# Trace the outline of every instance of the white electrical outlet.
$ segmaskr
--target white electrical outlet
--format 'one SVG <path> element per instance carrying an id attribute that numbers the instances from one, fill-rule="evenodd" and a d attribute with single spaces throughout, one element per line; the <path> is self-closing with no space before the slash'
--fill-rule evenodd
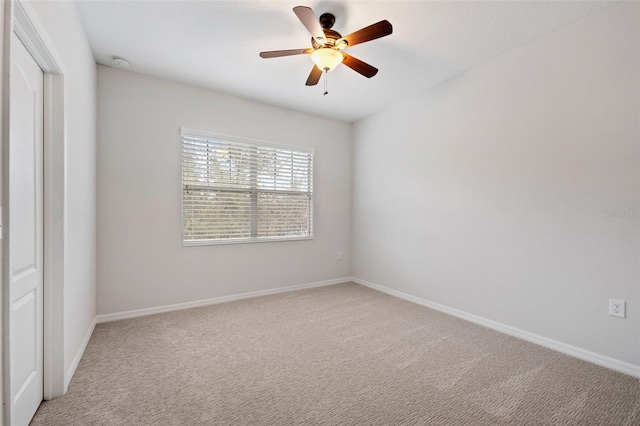
<path id="1" fill-rule="evenodd" d="M 342 251 L 338 251 L 337 254 L 337 260 L 341 260 L 343 259 L 343 255 Z"/>
<path id="2" fill-rule="evenodd" d="M 613 299 L 609 299 L 609 315 L 624 318 L 626 317 L 626 302 L 623 300 Z"/>

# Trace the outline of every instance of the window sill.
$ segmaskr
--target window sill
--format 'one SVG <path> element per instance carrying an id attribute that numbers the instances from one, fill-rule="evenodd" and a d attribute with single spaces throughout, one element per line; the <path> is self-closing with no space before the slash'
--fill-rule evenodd
<path id="1" fill-rule="evenodd" d="M 259 243 L 270 242 L 283 242 L 292 241 L 313 240 L 314 236 L 306 236 L 302 237 L 294 237 L 250 238 L 226 239 L 212 239 L 204 240 L 182 241 L 182 247 L 205 246 L 216 245 L 239 244 Z"/>

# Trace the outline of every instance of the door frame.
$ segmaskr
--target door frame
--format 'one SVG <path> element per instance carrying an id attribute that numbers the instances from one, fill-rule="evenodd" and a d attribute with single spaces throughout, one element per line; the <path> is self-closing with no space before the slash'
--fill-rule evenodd
<path id="1" fill-rule="evenodd" d="M 44 339 L 43 345 L 44 357 L 43 367 L 44 383 L 43 395 L 45 399 L 52 399 L 66 393 L 64 358 L 64 296 L 65 246 L 66 176 L 64 105 L 64 71 L 63 64 L 52 42 L 32 6 L 27 2 L 13 0 L 6 2 L 5 16 L 3 70 L 3 91 L 4 95 L 2 136 L 3 142 L 1 155 L 2 167 L 2 273 L 3 383 L 5 408 L 4 419 L 7 420 L 10 397 L 8 390 L 10 358 L 9 343 L 9 244 L 10 240 L 9 193 L 9 160 L 10 76 L 11 63 L 10 40 L 13 31 L 42 70 L 44 75 L 43 171 L 44 243 L 43 329 Z"/>

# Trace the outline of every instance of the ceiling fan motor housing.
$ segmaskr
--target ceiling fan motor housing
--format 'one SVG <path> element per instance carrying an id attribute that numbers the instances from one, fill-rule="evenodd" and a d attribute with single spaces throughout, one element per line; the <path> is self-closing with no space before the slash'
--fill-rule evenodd
<path id="1" fill-rule="evenodd" d="M 336 46 L 337 40 L 341 39 L 342 35 L 336 31 L 332 30 L 333 29 L 324 28 L 323 31 L 325 35 L 325 41 L 323 45 L 317 41 L 312 37 L 311 41 L 314 49 L 318 49 L 324 47 L 332 47 Z"/>
<path id="2" fill-rule="evenodd" d="M 325 39 L 323 43 L 322 40 L 317 40 L 312 37 L 311 41 L 314 49 L 318 49 L 323 47 L 328 48 L 335 48 L 337 45 L 336 41 L 342 38 L 341 34 L 331 29 L 335 22 L 335 16 L 330 13 L 323 13 L 318 20 L 321 26 L 325 35 Z M 341 47 L 342 48 L 346 47 L 346 45 Z"/>

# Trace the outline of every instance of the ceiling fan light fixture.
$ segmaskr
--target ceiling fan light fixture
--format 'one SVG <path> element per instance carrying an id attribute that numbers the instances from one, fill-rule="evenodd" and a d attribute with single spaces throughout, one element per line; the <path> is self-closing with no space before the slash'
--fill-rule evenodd
<path id="1" fill-rule="evenodd" d="M 319 69 L 329 71 L 333 70 L 336 66 L 340 64 L 344 59 L 343 55 L 338 51 L 331 48 L 321 48 L 314 51 L 311 55 L 311 59 L 316 65 Z"/>

